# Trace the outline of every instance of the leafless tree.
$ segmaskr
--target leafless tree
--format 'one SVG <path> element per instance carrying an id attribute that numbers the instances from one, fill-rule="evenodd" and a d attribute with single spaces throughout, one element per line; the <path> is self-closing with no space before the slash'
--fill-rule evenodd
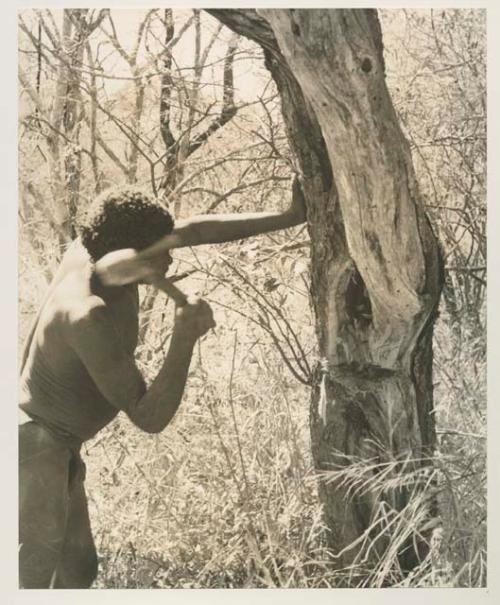
<path id="1" fill-rule="evenodd" d="M 376 559 L 389 547 L 392 521 L 406 507 L 414 486 L 398 483 L 397 488 L 377 495 L 355 493 L 343 482 L 328 481 L 328 475 L 359 460 L 372 461 L 372 476 L 393 462 L 396 477 L 425 466 L 435 444 L 435 431 L 432 416 L 432 329 L 443 278 L 437 245 L 417 186 L 409 146 L 402 132 L 385 83 L 382 37 L 376 10 L 212 10 L 208 11 L 233 30 L 258 42 L 263 47 L 266 63 L 279 89 L 289 141 L 301 169 L 308 209 L 308 224 L 311 237 L 311 288 L 321 360 L 315 371 L 311 407 L 312 450 L 317 469 L 326 475 L 319 485 L 332 542 L 342 565 L 355 562 L 366 531 L 372 536 L 371 558 Z M 401 566 L 410 570 L 424 554 L 416 535 L 411 536 L 400 552 Z"/>

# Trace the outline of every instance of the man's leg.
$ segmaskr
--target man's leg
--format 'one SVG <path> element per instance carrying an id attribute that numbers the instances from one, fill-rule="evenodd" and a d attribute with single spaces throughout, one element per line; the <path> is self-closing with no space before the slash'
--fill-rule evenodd
<path id="1" fill-rule="evenodd" d="M 21 588 L 49 588 L 51 584 L 64 541 L 67 514 L 69 450 L 59 443 L 42 427 L 33 422 L 29 422 L 19 427 L 19 577 Z"/>
<path id="2" fill-rule="evenodd" d="M 64 542 L 59 563 L 57 567 L 54 584 L 54 588 L 89 588 L 97 576 L 97 558 L 95 546 L 92 536 L 87 504 L 87 500 L 84 488 L 84 467 L 81 461 L 75 476 L 70 483 L 69 509 Z"/>

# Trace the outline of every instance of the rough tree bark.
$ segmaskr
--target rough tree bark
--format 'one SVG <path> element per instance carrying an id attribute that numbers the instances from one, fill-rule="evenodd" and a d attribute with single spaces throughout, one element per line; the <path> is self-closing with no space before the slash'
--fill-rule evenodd
<path id="1" fill-rule="evenodd" d="M 311 438 L 314 463 L 323 476 L 319 486 L 331 543 L 341 566 L 358 562 L 363 536 L 372 539 L 370 556 L 374 562 L 385 553 L 392 538 L 390 523 L 407 505 L 416 483 L 404 485 L 404 474 L 427 466 L 436 441 L 432 413 L 432 339 L 433 323 L 443 279 L 438 247 L 418 193 L 409 146 L 403 136 L 385 82 L 382 35 L 375 10 L 215 10 L 208 11 L 231 29 L 259 43 L 264 51 L 265 61 L 279 89 L 289 140 L 302 174 L 311 240 L 311 287 L 320 357 L 315 374 L 311 405 Z M 333 470 L 352 468 L 361 461 L 372 463 L 371 478 L 390 466 L 400 488 L 353 494 L 346 483 L 331 481 Z M 404 569 L 412 569 L 425 553 L 425 545 L 409 531 L 397 554 Z M 389 527 L 382 533 L 384 518 Z"/>

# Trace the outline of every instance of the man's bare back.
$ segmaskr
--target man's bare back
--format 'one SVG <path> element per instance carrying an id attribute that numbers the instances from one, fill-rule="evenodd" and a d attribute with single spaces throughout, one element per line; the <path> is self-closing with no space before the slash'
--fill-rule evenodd
<path id="1" fill-rule="evenodd" d="M 77 440 L 84 441 L 92 437 L 116 416 L 119 409 L 108 402 L 91 377 L 77 350 L 83 348 L 91 354 L 97 345 L 94 338 L 92 329 L 85 331 L 78 328 L 78 324 L 91 322 L 96 309 L 101 309 L 115 332 L 120 347 L 125 354 L 133 355 L 137 343 L 138 327 L 138 300 L 137 287 L 133 285 L 117 288 L 93 288 L 91 281 L 92 266 L 88 254 L 78 241 L 73 243 L 63 259 L 55 284 L 38 317 L 21 377 L 20 407 L 27 413 L 52 427 L 56 433 L 65 434 Z M 75 347 L 75 339 L 81 340 Z"/>

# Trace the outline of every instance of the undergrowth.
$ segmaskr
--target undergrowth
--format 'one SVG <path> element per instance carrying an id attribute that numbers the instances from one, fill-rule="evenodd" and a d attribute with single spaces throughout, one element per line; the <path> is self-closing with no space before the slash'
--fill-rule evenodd
<path id="1" fill-rule="evenodd" d="M 310 455 L 308 417 L 309 388 L 296 380 L 287 370 L 273 346 L 253 330 L 250 323 L 218 317 L 219 327 L 199 345 L 192 365 L 185 399 L 172 424 L 161 435 L 149 436 L 138 431 L 122 415 L 87 446 L 88 490 L 94 531 L 100 558 L 100 572 L 96 587 L 161 588 L 367 587 L 398 586 L 405 587 L 482 586 L 486 585 L 486 515 L 485 366 L 483 337 L 473 330 L 450 329 L 449 317 L 440 317 L 435 331 L 435 409 L 439 439 L 432 470 L 416 470 L 409 460 L 406 474 L 397 460 L 375 470 L 371 461 L 351 459 L 350 464 L 319 478 L 315 473 Z M 391 508 L 389 496 L 355 547 L 357 554 L 351 566 L 338 568 L 338 553 L 330 552 L 316 488 L 319 480 L 334 481 L 349 487 L 348 498 L 369 493 L 374 497 L 408 488 L 411 497 L 402 511 Z M 398 555 L 411 536 L 418 535 L 428 544 L 428 554 L 422 564 L 407 575 L 401 568 Z M 437 500 L 440 516 L 437 521 L 429 512 Z M 390 544 L 373 559 L 378 544 L 386 544 L 390 532 Z"/>

